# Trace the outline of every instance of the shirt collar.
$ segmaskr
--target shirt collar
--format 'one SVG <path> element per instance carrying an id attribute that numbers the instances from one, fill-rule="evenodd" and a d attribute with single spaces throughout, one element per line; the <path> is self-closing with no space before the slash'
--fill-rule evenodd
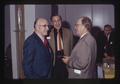
<path id="1" fill-rule="evenodd" d="M 60 27 L 59 32 L 62 32 L 62 28 L 61 29 Z M 54 28 L 54 31 L 57 32 L 57 29 Z"/>
<path id="2" fill-rule="evenodd" d="M 37 33 L 36 33 L 38 36 L 42 41 L 43 43 L 44 41 L 44 37 L 41 35 Z"/>
<path id="3" fill-rule="evenodd" d="M 81 39 L 89 32 L 85 32 L 85 33 L 81 35 L 80 39 Z"/>

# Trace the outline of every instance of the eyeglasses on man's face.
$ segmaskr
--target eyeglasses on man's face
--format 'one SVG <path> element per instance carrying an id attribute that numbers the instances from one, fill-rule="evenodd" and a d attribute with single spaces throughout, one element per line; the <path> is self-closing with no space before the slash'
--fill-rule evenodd
<path id="1" fill-rule="evenodd" d="M 75 27 L 77 27 L 83 24 L 75 24 Z"/>
<path id="2" fill-rule="evenodd" d="M 75 26 L 78 26 L 80 24 L 75 24 Z"/>
<path id="3" fill-rule="evenodd" d="M 49 27 L 49 25 L 45 25 L 47 24 L 43 25 L 38 25 L 36 26 L 43 27 Z"/>

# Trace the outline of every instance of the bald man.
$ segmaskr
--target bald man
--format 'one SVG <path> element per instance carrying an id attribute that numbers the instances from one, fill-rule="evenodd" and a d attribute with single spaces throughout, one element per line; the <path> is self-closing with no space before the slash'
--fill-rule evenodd
<path id="1" fill-rule="evenodd" d="M 97 52 L 96 48 L 97 48 L 95 39 L 93 37 L 89 32 L 91 29 L 92 24 L 91 20 L 87 17 L 82 17 L 78 19 L 75 25 L 75 29 L 74 27 L 77 36 L 79 37 L 79 40 L 72 51 L 70 57 L 68 56 L 64 56 L 64 58 L 62 59 L 64 63 L 68 65 L 69 69 L 69 78 L 72 79 L 87 79 L 96 78 L 96 64 L 95 66 L 96 58 L 96 52 Z"/>
<path id="2" fill-rule="evenodd" d="M 34 25 L 34 32 L 26 39 L 24 43 L 23 56 L 23 66 L 24 72 L 26 79 L 49 79 L 51 78 L 52 66 L 53 68 L 52 64 L 53 66 L 52 61 L 52 56 L 51 49 L 47 41 L 47 39 L 45 39 L 46 34 L 47 36 L 48 26 L 48 21 L 46 19 L 42 18 L 39 18 L 35 20 Z"/>

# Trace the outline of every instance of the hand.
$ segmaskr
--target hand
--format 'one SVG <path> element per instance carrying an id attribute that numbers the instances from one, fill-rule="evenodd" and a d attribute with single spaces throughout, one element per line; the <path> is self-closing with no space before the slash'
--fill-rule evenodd
<path id="1" fill-rule="evenodd" d="M 107 53 L 104 53 L 105 58 L 109 57 L 108 56 Z"/>
<path id="2" fill-rule="evenodd" d="M 63 58 L 62 59 L 65 64 L 68 64 L 69 58 L 71 57 L 67 56 L 63 56 Z"/>

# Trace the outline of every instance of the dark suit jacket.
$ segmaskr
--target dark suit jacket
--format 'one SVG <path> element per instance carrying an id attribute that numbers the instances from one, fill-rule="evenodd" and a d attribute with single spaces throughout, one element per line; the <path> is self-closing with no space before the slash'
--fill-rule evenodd
<path id="1" fill-rule="evenodd" d="M 26 77 L 26 78 L 31 79 L 46 79 L 51 78 L 52 64 L 52 57 L 50 52 L 50 48 L 46 48 L 43 43 L 41 39 L 40 39 L 36 33 L 34 33 L 26 39 L 24 45 L 24 47 L 23 56 L 24 54 L 23 59 L 23 65 L 24 73 Z"/>
<path id="2" fill-rule="evenodd" d="M 104 43 L 104 52 L 108 54 L 110 56 L 114 56 L 113 48 L 114 42 L 114 32 L 111 32 L 109 38 L 109 40 L 106 39 L 108 38 L 104 35 L 103 39 Z"/>

